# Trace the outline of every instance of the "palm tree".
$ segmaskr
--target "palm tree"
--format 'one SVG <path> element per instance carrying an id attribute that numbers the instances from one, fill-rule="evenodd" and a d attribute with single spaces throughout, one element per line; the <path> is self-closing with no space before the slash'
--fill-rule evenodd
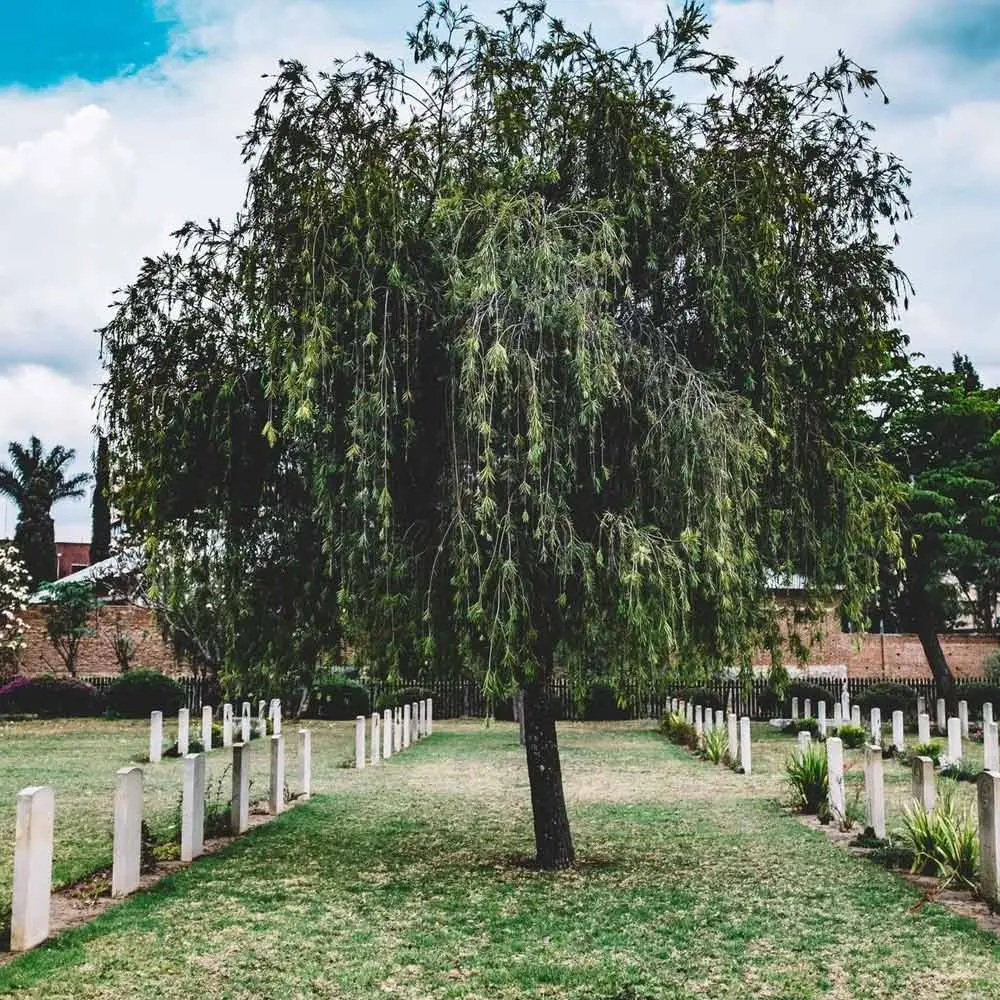
<path id="1" fill-rule="evenodd" d="M 90 475 L 83 472 L 67 479 L 65 468 L 75 457 L 75 450 L 58 445 L 46 454 L 40 440 L 32 435 L 27 448 L 17 442 L 10 442 L 8 449 L 11 460 L 11 467 L 0 464 L 0 495 L 6 495 L 17 505 L 19 512 L 14 538 L 34 587 L 55 576 L 56 552 L 51 508 L 58 500 L 82 497 Z"/>

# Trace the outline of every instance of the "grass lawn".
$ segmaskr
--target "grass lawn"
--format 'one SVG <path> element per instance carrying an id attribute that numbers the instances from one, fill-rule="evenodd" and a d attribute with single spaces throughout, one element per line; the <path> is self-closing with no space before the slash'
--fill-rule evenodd
<path id="1" fill-rule="evenodd" d="M 113 802 L 117 768 L 133 764 L 148 751 L 148 725 L 147 721 L 82 719 L 0 723 L 0 931 L 9 926 L 16 794 L 23 787 L 40 784 L 52 785 L 56 798 L 54 880 L 56 887 L 72 883 L 111 863 Z M 164 759 L 158 766 L 144 765 L 145 817 L 155 836 L 164 840 L 178 836 L 182 765 L 180 759 Z M 319 778 L 353 755 L 353 723 L 312 722 L 314 770 Z M 208 794 L 228 803 L 230 796 L 229 752 L 218 749 L 209 755 L 206 780 Z M 252 741 L 252 793 L 266 799 L 269 776 L 268 748 L 259 740 Z M 297 743 L 294 724 L 286 726 L 286 775 L 293 792 L 296 773 Z M 176 740 L 176 720 L 165 720 L 164 746 Z"/>
<path id="2" fill-rule="evenodd" d="M 893 874 L 835 847 L 782 811 L 779 765 L 794 742 L 760 730 L 752 779 L 697 761 L 638 725 L 563 725 L 561 731 L 564 770 L 580 867 L 558 875 L 535 872 L 517 862 L 532 850 L 526 774 L 513 726 L 436 722 L 434 737 L 382 766 L 358 772 L 332 767 L 324 756 L 341 757 L 349 728 L 315 745 L 316 785 L 324 794 L 78 929 L 0 969 L 0 990 L 20 988 L 19 996 L 46 998 L 244 998 L 301 997 L 492 998 L 539 997 L 639 1000 L 646 998 L 1000 998 L 1000 948 L 996 939 L 933 904 L 910 913 L 918 894 Z"/>

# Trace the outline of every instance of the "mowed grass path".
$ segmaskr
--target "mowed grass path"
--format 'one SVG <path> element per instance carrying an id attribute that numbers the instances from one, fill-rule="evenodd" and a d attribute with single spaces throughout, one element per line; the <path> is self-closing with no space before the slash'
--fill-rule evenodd
<path id="1" fill-rule="evenodd" d="M 698 762 L 639 726 L 562 726 L 563 765 L 581 867 L 568 873 L 537 873 L 517 863 L 531 848 L 527 782 L 513 727 L 438 722 L 434 737 L 382 766 L 357 773 L 316 764 L 324 794 L 72 933 L 0 969 L 0 990 L 20 988 L 24 997 L 66 998 L 457 997 L 572 997 L 617 1000 L 703 997 L 1000 998 L 1000 951 L 996 939 L 933 905 L 910 913 L 917 896 L 900 878 L 836 848 L 780 809 L 777 770 L 750 779 Z M 789 745 L 761 751 L 762 764 Z"/>

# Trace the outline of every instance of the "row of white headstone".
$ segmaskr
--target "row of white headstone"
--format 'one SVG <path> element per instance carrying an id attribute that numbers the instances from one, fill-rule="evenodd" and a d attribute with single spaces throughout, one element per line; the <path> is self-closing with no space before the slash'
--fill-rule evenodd
<path id="1" fill-rule="evenodd" d="M 687 725 L 693 725 L 699 742 L 703 739 L 705 730 L 726 728 L 730 756 L 748 777 L 752 773 L 751 722 L 749 716 L 737 717 L 731 710 L 724 712 L 720 709 L 714 711 L 709 707 L 695 705 L 682 699 L 670 698 L 669 707 L 671 712 L 684 718 Z"/>
<path id="2" fill-rule="evenodd" d="M 407 748 L 415 741 L 433 734 L 433 699 L 428 698 L 392 709 L 385 709 L 383 713 L 373 712 L 371 716 L 370 733 L 370 764 L 375 765 L 383 758 L 387 759 Z M 367 739 L 367 718 L 363 715 L 357 715 L 355 726 L 355 768 L 363 769 L 368 759 L 366 755 Z"/>
<path id="3" fill-rule="evenodd" d="M 268 734 L 268 720 L 272 735 L 281 735 L 281 699 L 274 698 L 269 703 L 264 700 L 258 701 L 257 735 L 262 737 Z M 153 711 L 150 717 L 149 744 L 149 763 L 161 762 L 163 751 L 163 712 Z M 182 757 L 188 754 L 190 743 L 190 711 L 187 707 L 179 709 L 177 724 L 177 754 Z M 224 703 L 222 707 L 222 746 L 228 748 L 234 745 L 237 727 L 232 704 Z M 207 705 L 202 707 L 201 724 L 201 744 L 205 752 L 212 751 L 214 707 Z M 242 711 L 239 721 L 239 735 L 242 742 L 249 743 L 252 735 L 252 704 L 246 700 L 242 705 Z"/>
<path id="4" fill-rule="evenodd" d="M 19 791 L 17 798 L 11 927 L 11 950 L 18 953 L 34 947 L 48 937 L 52 873 L 55 794 L 50 786 L 32 786 Z M 142 844 L 143 768 L 135 766 L 118 769 L 113 811 L 113 846 L 112 895 L 118 897 L 130 895 L 139 887 Z M 206 752 L 184 754 L 182 765 L 181 837 L 180 860 L 190 863 L 204 852 Z M 231 828 L 234 835 L 245 833 L 249 826 L 251 745 L 248 741 L 232 743 L 232 768 Z M 280 733 L 270 737 L 269 813 L 276 815 L 283 811 L 285 800 L 284 737 Z M 311 797 L 311 730 L 298 730 L 298 785 L 302 799 Z"/>

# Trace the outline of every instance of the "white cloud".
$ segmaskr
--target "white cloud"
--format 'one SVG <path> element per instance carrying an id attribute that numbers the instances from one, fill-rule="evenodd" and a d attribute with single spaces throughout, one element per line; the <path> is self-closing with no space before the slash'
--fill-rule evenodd
<path id="1" fill-rule="evenodd" d="M 38 93 L 15 88 L 0 92 L 0 429 L 0 443 L 34 434 L 78 448 L 81 470 L 89 467 L 92 386 L 98 377 L 96 327 L 105 322 L 113 290 L 134 278 L 140 259 L 170 247 L 168 234 L 189 218 L 231 215 L 243 199 L 245 174 L 236 136 L 244 131 L 279 57 L 295 57 L 316 68 L 371 46 L 390 57 L 404 54 L 404 34 L 420 15 L 416 2 L 375 2 L 365 5 L 339 0 L 173 0 L 184 24 L 165 58 L 134 76 L 93 85 L 75 81 Z M 863 65 L 875 67 L 894 102 L 887 109 L 874 100 L 863 110 L 879 127 L 879 144 L 900 154 L 914 172 L 913 203 L 918 217 L 905 228 L 899 259 L 917 285 L 918 295 L 903 323 L 916 348 L 945 363 L 954 349 L 967 351 L 992 379 L 1000 381 L 1000 340 L 992 290 L 1000 259 L 996 235 L 1000 219 L 1000 77 L 932 46 L 920 31 L 952 7 L 944 0 L 747 0 L 713 3 L 713 46 L 759 66 L 782 53 L 792 78 L 830 62 L 840 47 Z M 593 20 L 598 36 L 624 42 L 663 16 L 663 0 L 552 0 L 552 10 L 581 26 Z M 89 530 L 88 506 L 81 502 L 56 508 L 58 537 L 86 537 Z M 487 0 L 473 3 L 485 17 L 497 6 Z M 966 0 L 968 10 L 986 6 L 986 0 Z"/>

